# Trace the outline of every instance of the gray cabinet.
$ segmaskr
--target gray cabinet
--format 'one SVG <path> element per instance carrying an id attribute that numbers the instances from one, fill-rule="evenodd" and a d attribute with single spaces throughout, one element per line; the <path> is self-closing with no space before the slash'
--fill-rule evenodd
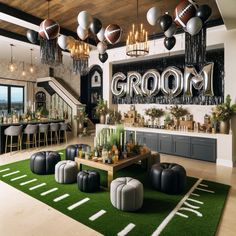
<path id="1" fill-rule="evenodd" d="M 187 157 L 191 156 L 190 155 L 190 137 L 187 136 L 173 135 L 173 154 L 176 155 Z"/>
<path id="2" fill-rule="evenodd" d="M 158 134 L 154 133 L 138 132 L 136 132 L 136 140 L 138 144 L 145 145 L 152 151 L 157 151 L 158 147 Z"/>
<path id="3" fill-rule="evenodd" d="M 216 139 L 202 138 L 195 137 L 191 137 L 191 152 L 190 154 L 191 158 L 207 161 L 214 162 L 216 162 Z"/>
<path id="4" fill-rule="evenodd" d="M 159 143 L 158 148 L 159 146 L 158 151 L 161 153 L 172 154 L 173 150 L 172 149 L 172 135 L 168 134 L 159 134 Z"/>

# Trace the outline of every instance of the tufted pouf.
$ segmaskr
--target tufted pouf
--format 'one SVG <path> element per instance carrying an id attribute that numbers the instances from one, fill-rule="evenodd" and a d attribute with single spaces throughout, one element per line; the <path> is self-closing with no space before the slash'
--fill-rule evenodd
<path id="1" fill-rule="evenodd" d="M 78 157 L 78 153 L 80 148 L 83 149 L 84 153 L 86 151 L 87 147 L 92 148 L 89 145 L 85 144 L 75 144 L 73 145 L 69 145 L 66 149 L 66 160 L 70 160 L 74 161 L 76 156 L 77 157 Z"/>
<path id="2" fill-rule="evenodd" d="M 157 190 L 165 193 L 172 194 L 177 194 L 183 192 L 185 188 L 186 184 L 186 170 L 180 165 L 173 163 L 161 163 L 157 164 L 154 164 L 151 169 L 150 174 L 150 180 L 153 187 Z"/>
<path id="3" fill-rule="evenodd" d="M 78 167 L 75 161 L 65 160 L 57 163 L 55 167 L 55 178 L 56 182 L 64 184 L 67 184 L 76 182 L 78 171 Z"/>
<path id="4" fill-rule="evenodd" d="M 99 190 L 100 188 L 100 177 L 99 173 L 93 170 L 83 170 L 79 172 L 77 176 L 77 180 L 78 188 L 83 192 L 94 192 Z"/>
<path id="5" fill-rule="evenodd" d="M 125 211 L 135 211 L 141 208 L 143 203 L 143 184 L 139 181 L 130 177 L 121 177 L 116 179 L 111 182 L 110 191 L 110 199 L 113 206 L 120 210 Z"/>
<path id="6" fill-rule="evenodd" d="M 61 159 L 60 155 L 56 152 L 50 151 L 45 151 L 41 152 L 38 152 L 33 154 L 30 159 L 30 168 L 33 173 L 38 174 L 44 175 L 45 174 L 54 174 L 55 170 L 55 166 Z"/>

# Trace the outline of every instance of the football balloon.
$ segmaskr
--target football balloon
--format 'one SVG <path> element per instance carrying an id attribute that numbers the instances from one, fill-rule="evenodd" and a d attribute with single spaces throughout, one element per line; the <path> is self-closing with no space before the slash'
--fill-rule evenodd
<path id="1" fill-rule="evenodd" d="M 105 34 L 104 32 L 105 37 L 108 42 L 108 43 L 113 44 L 115 44 L 119 42 L 121 38 L 122 32 L 122 30 L 120 26 L 116 24 L 111 24 L 107 26 L 105 30 Z"/>
<path id="2" fill-rule="evenodd" d="M 41 22 L 39 30 L 39 35 L 43 38 L 48 40 L 53 39 L 54 39 L 58 36 L 60 29 L 60 27 L 58 23 L 50 19 L 45 19 L 45 20 Z"/>
<path id="3" fill-rule="evenodd" d="M 176 7 L 174 11 L 174 22 L 179 26 L 181 26 L 185 28 L 187 23 L 188 22 L 190 18 L 194 17 L 196 13 L 196 11 L 198 7 L 197 3 L 193 0 L 182 0 Z"/>

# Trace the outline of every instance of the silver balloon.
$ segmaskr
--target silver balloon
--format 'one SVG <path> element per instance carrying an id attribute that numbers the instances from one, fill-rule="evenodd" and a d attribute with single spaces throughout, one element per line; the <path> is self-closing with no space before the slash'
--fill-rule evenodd
<path id="1" fill-rule="evenodd" d="M 198 17 L 192 17 L 187 23 L 186 28 L 187 32 L 191 35 L 193 36 L 199 33 L 202 28 L 203 22 L 202 24 L 202 20 Z"/>
<path id="2" fill-rule="evenodd" d="M 181 71 L 178 68 L 174 67 L 168 67 L 162 72 L 161 79 L 161 89 L 164 95 L 171 97 L 173 97 L 172 98 L 177 96 L 182 92 L 183 88 L 183 75 Z M 174 81 L 173 88 L 170 89 L 169 86 L 169 77 L 172 76 L 174 77 Z"/>
<path id="3" fill-rule="evenodd" d="M 127 94 L 131 97 L 133 97 L 133 93 L 137 94 L 135 95 L 141 95 L 142 97 L 142 92 L 140 88 L 141 82 L 142 77 L 141 77 L 140 73 L 136 72 L 128 72 L 127 79 Z"/>
<path id="4" fill-rule="evenodd" d="M 100 42 L 101 40 L 101 42 L 105 40 L 105 34 L 104 36 L 105 30 L 104 28 L 100 28 L 102 29 L 97 33 L 97 37 Z"/>
<path id="5" fill-rule="evenodd" d="M 116 96 L 121 97 L 125 95 L 126 91 L 126 85 L 125 83 L 121 83 L 120 81 L 124 81 L 126 78 L 126 77 L 123 73 L 119 72 L 117 74 L 116 72 L 113 76 L 111 84 L 111 90 L 112 94 L 114 94 Z"/>
<path id="6" fill-rule="evenodd" d="M 151 96 L 155 96 L 160 90 L 161 81 L 160 80 L 160 74 L 157 70 L 153 69 L 152 69 L 150 70 L 149 70 L 142 76 L 141 89 L 144 95 Z M 151 79 L 153 80 L 152 87 L 151 89 L 148 89 L 148 83 L 149 79 Z"/>
<path id="7" fill-rule="evenodd" d="M 207 63 L 198 74 L 194 66 L 187 66 L 185 67 L 184 76 L 184 95 L 189 97 L 193 96 L 192 89 L 193 86 L 196 90 L 200 90 L 203 86 L 204 92 L 204 96 L 212 96 L 214 95 L 213 88 L 213 73 L 214 63 Z"/>
<path id="8" fill-rule="evenodd" d="M 97 49 L 100 54 L 104 54 L 106 52 L 107 48 L 107 44 L 104 42 L 99 42 L 97 45 Z"/>
<path id="9" fill-rule="evenodd" d="M 81 40 L 85 40 L 88 36 L 88 30 L 83 28 L 79 25 L 77 28 L 77 34 Z"/>
<path id="10" fill-rule="evenodd" d="M 165 36 L 169 38 L 173 36 L 176 32 L 177 28 L 175 23 L 173 23 L 164 33 Z"/>
<path id="11" fill-rule="evenodd" d="M 86 30 L 87 29 L 88 29 L 90 24 L 92 23 L 93 19 L 93 17 L 86 11 L 81 11 L 78 15 L 77 19 L 79 24 L 82 28 Z"/>
<path id="12" fill-rule="evenodd" d="M 158 18 L 158 12 L 157 14 L 158 10 L 157 7 L 153 7 L 149 9 L 146 16 L 147 18 L 148 23 L 153 26 L 155 26 Z"/>

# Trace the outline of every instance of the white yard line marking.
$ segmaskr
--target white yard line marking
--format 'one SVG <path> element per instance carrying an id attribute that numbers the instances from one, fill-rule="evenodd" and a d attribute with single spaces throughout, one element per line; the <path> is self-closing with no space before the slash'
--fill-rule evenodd
<path id="1" fill-rule="evenodd" d="M 188 218 L 188 216 L 179 212 L 175 212 L 177 213 L 175 214 L 185 218 Z"/>
<path id="2" fill-rule="evenodd" d="M 128 234 L 135 226 L 135 224 L 131 223 L 129 223 L 124 229 L 117 234 L 117 236 L 124 236 Z"/>
<path id="3" fill-rule="evenodd" d="M 23 186 L 33 182 L 37 181 L 37 179 L 33 179 L 25 182 L 20 183 L 21 186 Z"/>
<path id="4" fill-rule="evenodd" d="M 199 209 L 200 207 L 199 206 L 195 206 L 191 204 L 186 201 L 185 200 L 184 205 L 186 205 L 188 207 L 195 209 Z"/>
<path id="5" fill-rule="evenodd" d="M 202 217 L 203 216 L 202 213 L 201 213 L 196 210 L 194 210 L 190 208 L 181 207 L 179 210 L 183 210 L 188 211 L 195 213 L 198 217 Z"/>
<path id="6" fill-rule="evenodd" d="M 19 173 L 21 171 L 15 171 L 10 173 L 9 173 L 2 176 L 3 178 L 9 176 Z"/>
<path id="7" fill-rule="evenodd" d="M 211 190 L 207 190 L 202 188 L 195 188 L 198 190 L 210 193 L 215 193 L 215 192 Z"/>
<path id="8" fill-rule="evenodd" d="M 182 205 L 188 198 L 190 195 L 200 183 L 201 183 L 202 179 L 199 179 L 193 186 L 189 191 L 181 200 L 177 205 L 170 213 L 162 222 L 153 233 L 152 236 L 156 236 L 160 234 L 166 226 L 174 216 L 179 209 Z"/>
<path id="9" fill-rule="evenodd" d="M 0 170 L 0 173 L 3 172 L 10 170 L 10 168 L 8 168 Z"/>
<path id="10" fill-rule="evenodd" d="M 58 190 L 58 188 L 53 188 L 40 194 L 41 196 L 45 196 L 45 195 L 49 194 Z"/>
<path id="11" fill-rule="evenodd" d="M 189 194 L 195 196 L 199 197 L 201 195 L 194 193 Z"/>
<path id="12" fill-rule="evenodd" d="M 70 196 L 69 194 L 65 194 L 61 196 L 54 199 L 53 201 L 56 202 L 60 201 Z"/>
<path id="13" fill-rule="evenodd" d="M 100 217 L 107 212 L 104 210 L 100 210 L 100 211 L 90 217 L 89 218 L 90 221 L 93 221 Z"/>
<path id="14" fill-rule="evenodd" d="M 63 155 L 65 153 L 60 152 L 57 154 Z"/>
<path id="15" fill-rule="evenodd" d="M 19 179 L 25 178 L 27 175 L 21 175 L 23 176 L 19 176 L 11 179 L 10 181 L 15 181 Z"/>
<path id="16" fill-rule="evenodd" d="M 42 187 L 46 185 L 46 183 L 42 183 L 42 184 L 37 185 L 29 188 L 30 192 L 31 191 L 38 188 Z"/>
<path id="17" fill-rule="evenodd" d="M 186 199 L 188 200 L 196 203 L 203 204 L 205 204 L 203 202 L 190 198 Z"/>
<path id="18" fill-rule="evenodd" d="M 69 210 L 72 210 L 77 207 L 81 205 L 90 200 L 90 198 L 85 198 L 80 201 L 66 208 Z"/>
<path id="19" fill-rule="evenodd" d="M 204 184 L 200 183 L 202 184 L 199 184 L 199 186 L 208 187 L 208 185 Z"/>

